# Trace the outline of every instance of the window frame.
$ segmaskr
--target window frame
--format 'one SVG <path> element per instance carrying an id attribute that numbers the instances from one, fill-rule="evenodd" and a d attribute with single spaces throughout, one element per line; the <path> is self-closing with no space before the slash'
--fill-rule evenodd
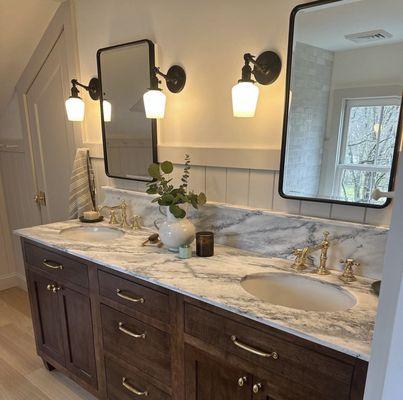
<path id="1" fill-rule="evenodd" d="M 390 178 L 392 177 L 393 167 L 395 159 L 396 149 L 396 144 L 399 140 L 399 148 L 400 146 L 400 119 L 402 110 L 401 107 L 402 99 L 397 96 L 392 95 L 388 96 L 375 96 L 365 97 L 343 98 L 340 113 L 336 160 L 333 173 L 332 192 L 332 198 L 341 199 L 340 191 L 342 174 L 344 170 L 370 172 L 390 172 Z M 393 153 L 392 162 L 390 167 L 386 167 L 374 165 L 356 164 L 342 162 L 348 142 L 348 135 L 351 110 L 354 107 L 369 107 L 372 106 L 376 107 L 395 106 L 399 107 L 398 125 L 395 140 L 395 147 Z M 386 206 L 387 198 L 384 203 L 362 203 L 368 205 Z M 383 119 L 383 108 L 380 120 L 380 126 L 382 126 Z M 379 144 L 379 134 L 377 144 Z"/>

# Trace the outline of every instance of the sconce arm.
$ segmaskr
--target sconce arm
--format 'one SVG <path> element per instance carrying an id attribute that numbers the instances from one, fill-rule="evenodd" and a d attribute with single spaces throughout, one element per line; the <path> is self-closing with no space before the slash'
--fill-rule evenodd
<path id="1" fill-rule="evenodd" d="M 101 92 L 101 87 L 100 82 L 98 78 L 92 78 L 87 86 L 77 81 L 76 79 L 72 79 L 71 82 L 72 86 L 71 91 L 72 97 L 78 97 L 79 89 L 78 91 L 77 86 L 84 88 L 88 92 L 90 96 L 93 100 L 97 100 L 100 98 Z"/>

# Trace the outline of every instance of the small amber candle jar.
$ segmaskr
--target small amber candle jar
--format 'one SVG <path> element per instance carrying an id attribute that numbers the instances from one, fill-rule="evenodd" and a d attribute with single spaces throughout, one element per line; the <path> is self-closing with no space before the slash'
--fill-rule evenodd
<path id="1" fill-rule="evenodd" d="M 196 235 L 196 252 L 197 256 L 202 257 L 210 257 L 214 255 L 214 233 L 212 232 L 205 231 L 201 232 L 197 232 Z"/>

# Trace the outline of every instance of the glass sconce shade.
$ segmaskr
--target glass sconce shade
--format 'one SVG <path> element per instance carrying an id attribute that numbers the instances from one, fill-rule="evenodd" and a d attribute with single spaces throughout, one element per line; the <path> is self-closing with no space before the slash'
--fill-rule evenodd
<path id="1" fill-rule="evenodd" d="M 144 105 L 147 118 L 154 118 L 159 119 L 164 118 L 166 102 L 166 97 L 164 93 L 160 90 L 150 89 L 152 90 L 147 91 L 143 96 Z"/>
<path id="2" fill-rule="evenodd" d="M 254 117 L 255 115 L 256 108 L 259 95 L 259 88 L 252 82 L 241 82 L 232 87 L 232 97 L 233 115 L 236 117 Z"/>
<path id="3" fill-rule="evenodd" d="M 71 97 L 66 100 L 65 104 L 67 115 L 69 121 L 83 121 L 84 117 L 85 107 L 85 105 L 83 101 L 80 97 Z"/>
<path id="4" fill-rule="evenodd" d="M 104 121 L 106 122 L 110 122 L 111 120 L 112 111 L 112 107 L 110 102 L 106 100 L 103 100 L 103 113 Z"/>

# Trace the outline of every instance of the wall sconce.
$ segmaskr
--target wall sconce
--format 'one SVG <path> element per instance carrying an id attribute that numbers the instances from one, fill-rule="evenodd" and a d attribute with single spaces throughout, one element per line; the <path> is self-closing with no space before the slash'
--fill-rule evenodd
<path id="1" fill-rule="evenodd" d="M 186 81 L 186 74 L 184 69 L 178 65 L 174 65 L 169 68 L 166 74 L 162 73 L 158 67 L 154 67 L 153 71 L 155 75 L 151 83 L 151 87 L 143 96 L 144 105 L 147 118 L 151 118 L 160 119 L 165 117 L 166 96 L 158 86 L 158 84 L 162 82 L 158 80 L 157 75 L 161 76 L 165 79 L 167 88 L 173 93 L 179 93 L 184 88 Z"/>
<path id="2" fill-rule="evenodd" d="M 254 117 L 259 95 L 259 89 L 254 80 L 252 80 L 252 75 L 254 76 L 257 82 L 263 85 L 268 85 L 274 82 L 278 77 L 281 71 L 281 59 L 277 54 L 271 51 L 264 52 L 256 58 L 249 53 L 244 54 L 244 58 L 245 64 L 242 69 L 242 77 L 232 89 L 232 97 L 233 115 L 236 117 Z M 253 64 L 253 70 L 250 64 Z"/>
<path id="3" fill-rule="evenodd" d="M 66 100 L 65 104 L 67 115 L 69 121 L 83 121 L 85 112 L 85 104 L 83 100 L 79 97 L 79 91 L 77 85 L 85 89 L 93 100 L 99 100 L 101 93 L 101 87 L 100 82 L 98 78 L 92 78 L 87 86 L 80 83 L 75 79 L 71 80 L 72 85 L 71 92 L 71 96 Z M 112 108 L 111 103 L 106 100 L 103 100 L 103 107 L 104 121 L 107 122 L 111 121 L 111 116 Z"/>

